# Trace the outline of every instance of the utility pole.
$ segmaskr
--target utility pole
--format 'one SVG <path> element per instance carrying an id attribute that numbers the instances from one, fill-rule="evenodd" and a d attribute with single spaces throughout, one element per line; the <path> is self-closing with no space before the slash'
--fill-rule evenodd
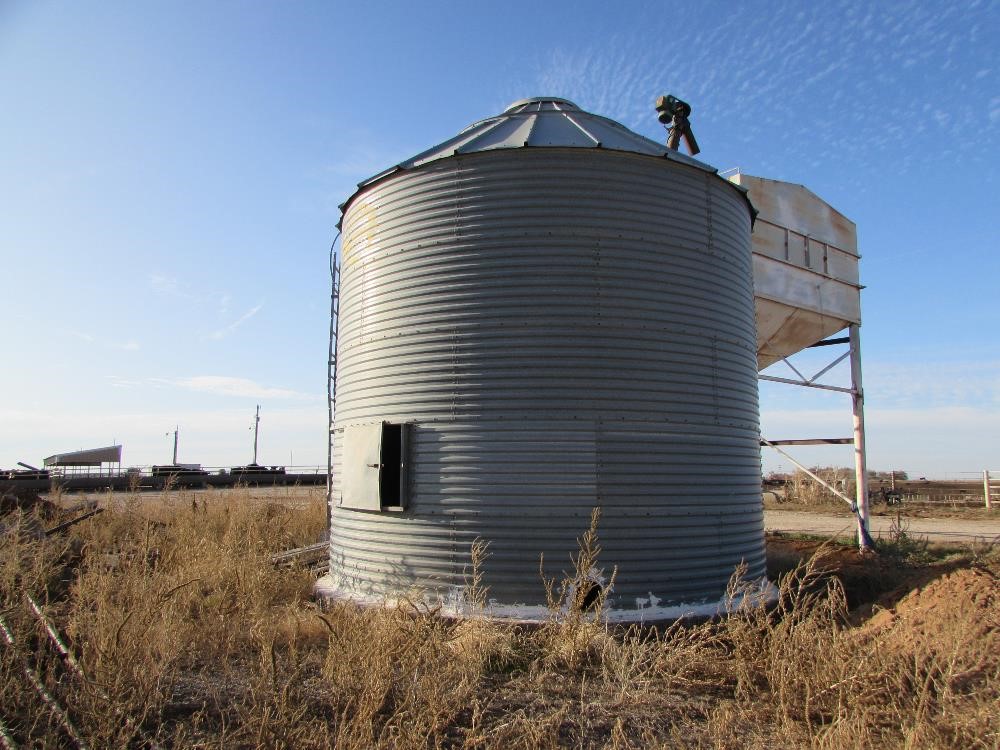
<path id="1" fill-rule="evenodd" d="M 177 466 L 178 446 L 178 438 L 179 426 L 175 426 L 175 429 L 173 433 L 173 449 L 172 466 Z M 168 431 L 167 435 L 171 434 Z"/>
<path id="2" fill-rule="evenodd" d="M 256 407 L 255 423 L 254 428 L 254 442 L 253 459 L 252 464 L 257 466 L 258 444 L 258 437 L 260 417 L 259 416 L 260 407 L 258 403 Z"/>

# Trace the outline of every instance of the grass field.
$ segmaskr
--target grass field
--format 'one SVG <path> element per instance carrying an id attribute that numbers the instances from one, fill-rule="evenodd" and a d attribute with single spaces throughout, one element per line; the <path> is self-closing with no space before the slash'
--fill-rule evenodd
<path id="1" fill-rule="evenodd" d="M 769 571 L 780 580 L 781 600 L 774 612 L 748 611 L 718 622 L 653 630 L 610 630 L 592 617 L 570 616 L 530 629 L 490 622 L 447 622 L 419 604 L 365 611 L 341 604 L 322 611 L 310 598 L 314 575 L 302 568 L 276 569 L 269 558 L 277 551 L 315 542 L 326 528 L 323 490 L 237 491 L 105 496 L 106 512 L 73 528 L 69 535 L 37 541 L 11 531 L 0 545 L 0 608 L 13 645 L 0 643 L 0 729 L 10 746 L 120 748 L 152 747 L 259 748 L 423 748 L 668 747 L 725 748 L 845 747 L 996 748 L 1000 743 L 1000 556 L 985 549 L 930 550 L 905 539 L 894 540 L 877 559 L 862 559 L 853 550 L 801 539 L 769 540 Z M 44 621 L 66 642 L 80 672 L 53 648 Z M 39 603 L 45 621 L 30 611 L 25 594 Z"/>

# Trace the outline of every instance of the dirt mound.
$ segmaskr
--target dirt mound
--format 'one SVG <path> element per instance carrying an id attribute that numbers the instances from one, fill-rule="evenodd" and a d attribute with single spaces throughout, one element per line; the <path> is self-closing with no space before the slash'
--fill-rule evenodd
<path id="1" fill-rule="evenodd" d="M 0 540 L 12 533 L 21 540 L 38 540 L 46 537 L 45 526 L 56 514 L 56 506 L 33 491 L 24 489 L 0 493 Z"/>
<path id="2" fill-rule="evenodd" d="M 985 568 L 963 568 L 946 574 L 913 591 L 898 601 L 893 608 L 877 611 L 865 624 L 861 630 L 874 635 L 889 636 L 889 642 L 912 646 L 923 644 L 935 650 L 946 649 L 959 649 L 968 644 L 977 643 L 984 646 L 987 641 L 996 641 L 1000 647 L 1000 580 L 994 572 Z"/>
<path id="3" fill-rule="evenodd" d="M 35 491 L 20 488 L 5 491 L 0 494 L 0 514 L 5 514 L 17 511 L 27 512 L 36 511 L 46 517 L 51 517 L 56 511 L 55 504 L 44 498 Z"/>

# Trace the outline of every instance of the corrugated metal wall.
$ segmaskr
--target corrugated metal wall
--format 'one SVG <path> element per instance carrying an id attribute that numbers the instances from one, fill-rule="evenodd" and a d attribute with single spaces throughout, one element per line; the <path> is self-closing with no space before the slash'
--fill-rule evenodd
<path id="1" fill-rule="evenodd" d="M 760 484 L 756 362 L 749 208 L 737 190 L 714 174 L 663 159 L 612 151 L 532 148 L 488 152 L 443 159 L 374 183 L 353 199 L 344 218 L 335 428 L 384 420 L 412 423 L 410 503 L 406 513 L 356 511 L 338 507 L 341 446 L 335 435 L 330 573 L 341 592 L 377 597 L 462 584 L 474 538 L 491 541 L 485 574 L 491 597 L 502 603 L 544 603 L 538 555 L 551 575 L 571 568 L 570 557 L 595 505 L 601 507 L 602 566 L 619 568 L 611 606 L 628 607 L 651 592 L 666 603 L 719 599 L 736 564 L 746 560 L 751 578 L 765 575 Z"/>

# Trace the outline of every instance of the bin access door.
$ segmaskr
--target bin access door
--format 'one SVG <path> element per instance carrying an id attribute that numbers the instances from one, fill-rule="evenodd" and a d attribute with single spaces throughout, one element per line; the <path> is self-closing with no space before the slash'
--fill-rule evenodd
<path id="1" fill-rule="evenodd" d="M 371 511 L 400 510 L 405 508 L 407 479 L 406 465 L 408 424 L 378 423 L 346 426 L 344 431 L 343 468 L 340 503 L 342 507 Z"/>

